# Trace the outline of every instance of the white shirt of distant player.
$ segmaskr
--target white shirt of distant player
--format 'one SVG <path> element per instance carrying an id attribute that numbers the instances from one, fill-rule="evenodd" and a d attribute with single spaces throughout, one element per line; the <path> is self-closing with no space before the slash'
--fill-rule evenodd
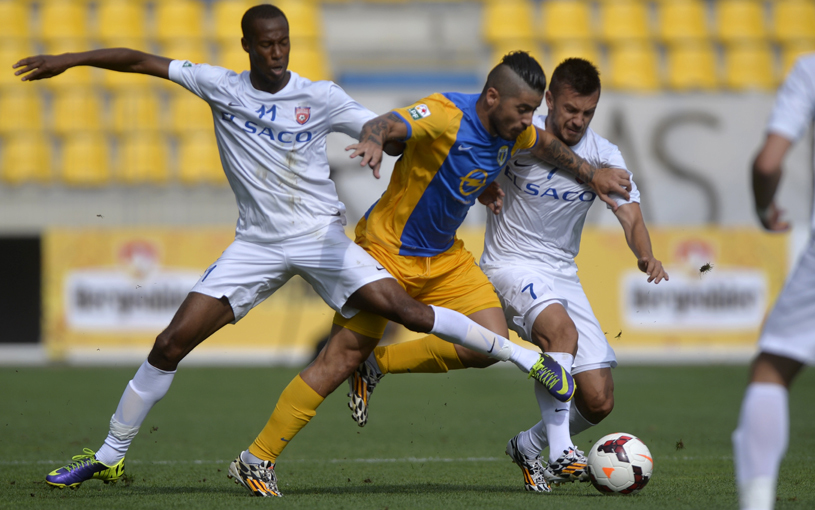
<path id="1" fill-rule="evenodd" d="M 239 73 L 219 67 L 176 60 L 170 63 L 169 77 L 207 102 L 211 106 L 221 162 L 238 204 L 239 216 L 236 228 L 236 239 L 253 242 L 274 242 L 314 231 L 339 218 L 345 223 L 345 205 L 339 201 L 334 183 L 329 178 L 329 168 L 326 152 L 326 135 L 337 130 L 358 139 L 363 124 L 376 115 L 349 97 L 338 85 L 328 81 L 313 82 L 292 72 L 288 84 L 276 94 L 256 90 L 251 84 L 248 71 Z"/>
<path id="2" fill-rule="evenodd" d="M 800 57 L 778 91 L 775 104 L 768 125 L 768 132 L 780 135 L 790 141 L 795 142 L 800 139 L 815 119 L 815 53 Z M 815 231 L 815 209 L 812 218 L 811 228 Z"/>
<path id="3" fill-rule="evenodd" d="M 488 213 L 484 250 L 481 260 L 482 267 L 505 267 L 512 264 L 533 263 L 552 266 L 561 271 L 576 272 L 574 257 L 578 254 L 583 226 L 588 210 L 597 198 L 590 186 L 580 182 L 571 174 L 542 162 L 527 151 L 521 151 L 505 167 L 496 179 L 505 193 L 502 210 L 499 215 Z M 618 148 L 589 128 L 582 139 L 571 149 L 594 166 L 603 167 L 627 168 Z M 611 195 L 618 205 L 640 201 L 640 194 L 632 178 L 629 202 L 619 196 Z M 541 129 L 545 129 L 545 116 L 535 116 L 533 123 Z"/>

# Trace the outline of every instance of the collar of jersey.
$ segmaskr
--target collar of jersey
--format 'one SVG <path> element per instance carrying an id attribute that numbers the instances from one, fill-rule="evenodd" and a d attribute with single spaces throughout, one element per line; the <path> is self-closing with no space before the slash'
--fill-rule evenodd
<path id="1" fill-rule="evenodd" d="M 244 76 L 245 81 L 249 90 L 253 93 L 261 95 L 270 95 L 274 97 L 282 95 L 290 90 L 293 86 L 295 80 L 299 79 L 299 75 L 293 71 L 289 69 L 287 69 L 290 74 L 290 78 L 288 82 L 282 89 L 275 93 L 271 93 L 264 91 L 256 89 L 251 82 L 250 75 L 250 71 L 247 71 Z"/>

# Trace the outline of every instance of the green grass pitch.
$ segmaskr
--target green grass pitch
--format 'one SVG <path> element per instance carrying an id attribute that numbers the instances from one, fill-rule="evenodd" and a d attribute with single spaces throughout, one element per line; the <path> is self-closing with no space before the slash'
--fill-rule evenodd
<path id="1" fill-rule="evenodd" d="M 25 368 L 0 368 L 0 508 L 215 508 L 317 508 L 344 509 L 461 508 L 682 509 L 737 508 L 730 441 L 747 376 L 747 367 L 622 367 L 615 370 L 617 408 L 604 423 L 574 438 L 583 450 L 604 434 L 622 430 L 638 435 L 649 447 L 656 461 L 653 479 L 641 494 L 633 496 L 603 496 L 588 484 L 568 484 L 549 494 L 524 493 L 520 470 L 503 453 L 507 439 L 538 420 L 531 382 L 519 371 L 504 367 L 436 375 L 387 375 L 373 397 L 369 424 L 362 430 L 355 425 L 346 406 L 345 387 L 327 399 L 312 422 L 278 459 L 277 471 L 284 499 L 251 498 L 246 490 L 226 478 L 228 462 L 250 443 L 264 424 L 279 394 L 297 370 L 274 368 L 181 368 L 167 397 L 154 408 L 127 456 L 126 479 L 113 486 L 90 480 L 77 490 L 53 490 L 44 483 L 44 475 L 87 447 L 98 448 L 106 435 L 109 417 L 135 368 Z M 815 371 L 803 371 L 791 393 L 791 446 L 782 468 L 776 509 L 815 509 Z"/>

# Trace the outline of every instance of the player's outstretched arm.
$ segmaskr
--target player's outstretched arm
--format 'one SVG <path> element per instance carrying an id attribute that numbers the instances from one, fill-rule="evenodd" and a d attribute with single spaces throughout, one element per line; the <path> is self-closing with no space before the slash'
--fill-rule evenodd
<path id="1" fill-rule="evenodd" d="M 72 67 L 81 66 L 91 66 L 115 71 L 145 74 L 169 79 L 169 66 L 171 59 L 126 48 L 111 48 L 75 53 L 68 53 L 57 55 L 40 55 L 24 58 L 13 65 L 16 76 L 22 76 L 22 81 L 31 81 L 55 77 Z"/>
<path id="2" fill-rule="evenodd" d="M 770 133 L 753 164 L 752 173 L 752 181 L 756 212 L 762 225 L 766 230 L 779 232 L 788 230 L 790 226 L 788 222 L 781 220 L 782 212 L 775 204 L 774 197 L 783 173 L 782 164 L 784 158 L 791 145 L 790 141 L 779 135 Z"/>
<path id="3" fill-rule="evenodd" d="M 600 199 L 606 203 L 616 212 L 618 206 L 614 200 L 609 197 L 610 193 L 615 193 L 628 200 L 631 187 L 629 174 L 625 170 L 614 168 L 597 168 L 590 164 L 572 151 L 567 145 L 551 133 L 538 129 L 538 143 L 531 150 L 532 154 L 547 163 L 571 173 L 592 187 Z"/>
<path id="4" fill-rule="evenodd" d="M 662 263 L 653 256 L 651 243 L 649 234 L 642 215 L 640 204 L 633 202 L 619 207 L 615 213 L 623 228 L 628 245 L 637 258 L 637 264 L 639 269 L 647 274 L 649 283 L 653 281 L 656 285 L 663 280 L 669 281 L 669 276 L 662 265 Z"/>
<path id="5" fill-rule="evenodd" d="M 365 123 L 360 134 L 359 142 L 346 147 L 346 151 L 353 150 L 349 158 L 361 157 L 360 166 L 369 166 L 372 170 L 375 178 L 380 179 L 379 169 L 382 159 L 383 148 L 387 142 L 400 142 L 406 139 L 408 135 L 407 125 L 393 111 L 372 119 Z"/>

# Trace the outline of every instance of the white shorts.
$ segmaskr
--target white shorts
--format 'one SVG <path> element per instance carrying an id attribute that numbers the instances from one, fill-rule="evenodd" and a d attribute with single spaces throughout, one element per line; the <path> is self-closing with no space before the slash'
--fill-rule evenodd
<path id="1" fill-rule="evenodd" d="M 393 277 L 374 258 L 348 238 L 341 224 L 337 221 L 316 231 L 280 242 L 267 244 L 242 241 L 236 239 L 204 273 L 191 291 L 217 298 L 227 297 L 235 315 L 235 323 L 242 318 L 252 309 L 270 296 L 293 276 L 298 275 L 308 282 L 327 304 L 346 318 L 354 316 L 359 310 L 347 307 L 345 302 L 356 290 L 373 281 Z"/>
<path id="2" fill-rule="evenodd" d="M 788 280 L 766 321 L 759 342 L 759 347 L 762 352 L 786 357 L 808 365 L 815 365 L 815 238 L 813 238 Z"/>
<path id="3" fill-rule="evenodd" d="M 608 342 L 593 312 L 577 275 L 562 274 L 539 266 L 528 267 L 490 268 L 482 268 L 493 285 L 502 304 L 509 328 L 515 331 L 524 339 L 531 342 L 532 327 L 537 316 L 548 306 L 555 303 L 563 305 L 576 327 L 578 334 L 578 347 L 571 374 L 602 368 L 613 368 L 617 366 L 616 356 Z"/>

